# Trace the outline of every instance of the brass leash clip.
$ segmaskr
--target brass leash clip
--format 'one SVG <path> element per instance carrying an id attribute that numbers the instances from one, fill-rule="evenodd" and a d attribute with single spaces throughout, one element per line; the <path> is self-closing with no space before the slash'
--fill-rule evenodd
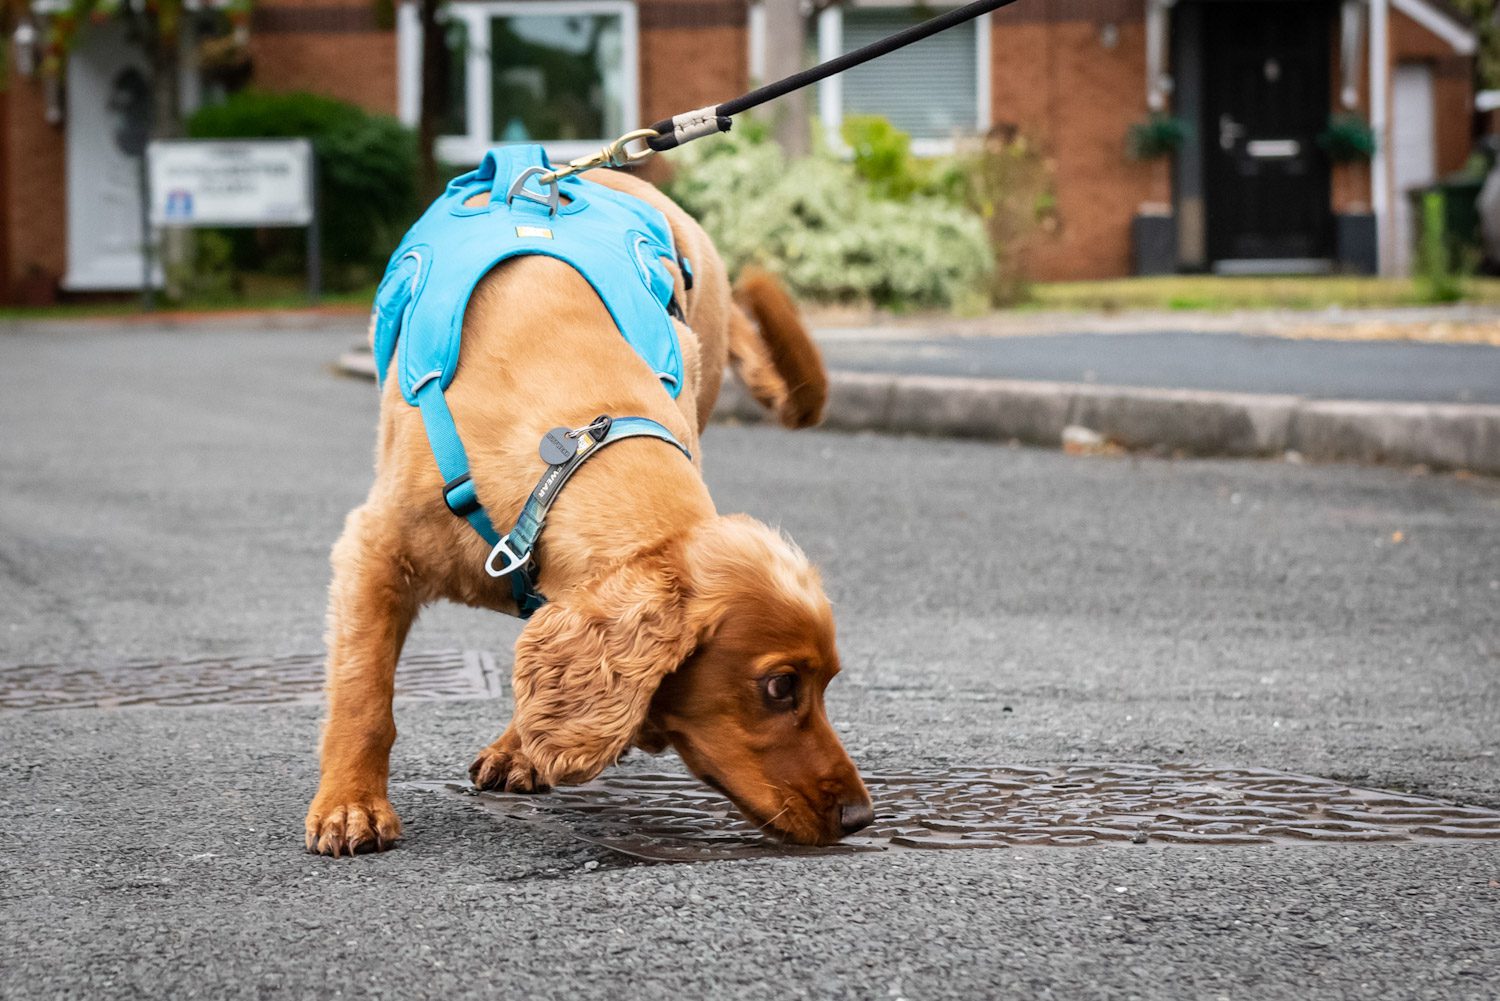
<path id="1" fill-rule="evenodd" d="M 600 167 L 618 168 L 638 163 L 654 155 L 656 151 L 647 146 L 635 151 L 629 148 L 631 143 L 656 138 L 659 134 L 655 129 L 645 128 L 631 131 L 621 136 L 589 156 L 574 159 L 564 166 L 535 175 L 539 184 L 553 184 L 566 177 Z"/>

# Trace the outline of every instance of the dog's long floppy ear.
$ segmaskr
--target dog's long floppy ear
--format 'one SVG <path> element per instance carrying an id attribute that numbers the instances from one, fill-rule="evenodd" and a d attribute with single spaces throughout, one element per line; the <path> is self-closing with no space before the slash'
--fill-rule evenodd
<path id="1" fill-rule="evenodd" d="M 585 783 L 615 761 L 628 747 L 644 720 L 659 682 L 688 658 L 696 644 L 679 569 L 666 553 L 638 558 L 597 581 L 573 588 L 535 613 L 516 643 L 513 687 L 517 705 L 512 725 L 521 736 L 521 748 L 544 783 L 551 785 Z"/>

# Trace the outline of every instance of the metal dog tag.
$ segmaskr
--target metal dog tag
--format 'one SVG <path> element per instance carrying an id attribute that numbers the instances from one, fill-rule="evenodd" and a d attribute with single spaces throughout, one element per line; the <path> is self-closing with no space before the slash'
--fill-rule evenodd
<path id="1" fill-rule="evenodd" d="M 562 465 L 571 460 L 577 452 L 578 442 L 576 438 L 570 436 L 570 429 L 563 427 L 556 427 L 547 432 L 541 441 L 539 449 L 540 457 L 550 465 Z"/>

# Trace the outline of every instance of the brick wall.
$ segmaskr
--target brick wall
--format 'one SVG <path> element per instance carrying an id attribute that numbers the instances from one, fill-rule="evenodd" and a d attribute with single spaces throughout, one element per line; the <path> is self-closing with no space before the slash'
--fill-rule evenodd
<path id="1" fill-rule="evenodd" d="M 1025 256 L 1031 277 L 1050 281 L 1122 276 L 1131 273 L 1130 223 L 1141 203 L 1167 199 L 1166 163 L 1135 163 L 1125 154 L 1128 128 L 1146 116 L 1144 0 L 1032 0 L 1000 11 L 993 19 L 991 80 L 994 123 L 1014 126 L 1043 146 L 1053 164 L 1058 224 L 1056 233 L 1036 235 Z"/>
<path id="2" fill-rule="evenodd" d="M 1371 175 L 1368 161 L 1345 161 L 1330 163 L 1331 176 L 1330 193 L 1332 209 L 1335 213 L 1367 213 L 1372 210 Z M 1352 108 L 1345 108 L 1342 102 L 1343 73 L 1341 66 L 1342 54 L 1339 23 L 1337 11 L 1329 11 L 1333 23 L 1329 43 L 1330 75 L 1329 103 L 1330 117 L 1336 114 L 1354 113 L 1369 121 L 1368 48 L 1360 48 L 1356 105 Z M 1367 34 L 1363 44 L 1368 45 Z"/>
<path id="3" fill-rule="evenodd" d="M 748 10 L 746 0 L 709 0 L 700 3 L 689 0 L 639 0 L 642 125 L 737 96 L 748 88 Z"/>
<path id="4" fill-rule="evenodd" d="M 5 202 L 0 237 L 6 247 L 0 258 L 6 272 L 4 295 L 9 303 L 44 304 L 54 301 L 66 266 L 66 174 L 62 128 L 45 122 L 45 97 L 42 83 L 12 76 L 1 99 L 6 107 L 0 122 L 5 131 L 0 153 L 5 159 L 0 197 Z"/>
<path id="5" fill-rule="evenodd" d="M 9 122 L 10 101 L 6 90 L 0 90 L 0 303 L 11 302 L 12 290 L 12 280 L 10 260 L 9 194 L 13 169 L 10 155 Z"/>
<path id="6" fill-rule="evenodd" d="M 353 103 L 375 112 L 394 114 L 397 109 L 397 75 L 395 33 L 378 25 L 372 0 L 259 0 L 253 18 L 250 45 L 255 87 L 278 91 L 312 91 Z"/>

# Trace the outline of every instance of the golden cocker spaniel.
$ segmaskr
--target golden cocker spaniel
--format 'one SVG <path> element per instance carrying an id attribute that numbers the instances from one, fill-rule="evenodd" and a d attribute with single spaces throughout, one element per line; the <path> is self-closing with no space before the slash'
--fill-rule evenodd
<path id="1" fill-rule="evenodd" d="M 469 773 L 479 788 L 526 792 L 590 780 L 634 745 L 655 753 L 671 745 L 695 775 L 724 793 L 762 830 L 794 842 L 824 844 L 866 826 L 873 818 L 868 792 L 824 714 L 824 689 L 839 669 L 831 610 L 816 570 L 787 538 L 746 516 L 718 514 L 697 466 L 700 435 L 718 396 L 725 363 L 732 363 L 752 394 L 790 428 L 819 422 L 827 387 L 821 359 L 788 295 L 770 275 L 750 268 L 733 290 L 709 237 L 682 210 L 645 181 L 621 172 L 598 171 L 591 178 L 647 201 L 666 215 L 678 246 L 695 264 L 691 292 L 677 274 L 676 291 L 687 322 L 676 324 L 684 361 L 684 391 L 673 401 L 637 357 L 586 280 L 567 264 L 542 256 L 514 257 L 491 272 L 474 292 L 464 318 L 459 368 L 445 397 L 463 434 L 476 491 L 498 519 L 519 513 L 538 474 L 537 443 L 550 427 L 587 425 L 598 413 L 645 416 L 665 426 L 693 453 L 692 461 L 656 440 L 626 440 L 601 451 L 581 468 L 558 497 L 536 550 L 540 590 L 551 599 L 526 624 L 514 648 L 514 718 L 500 737 L 480 752 Z M 333 553 L 327 639 L 328 713 L 321 749 L 321 781 L 304 823 L 307 849 L 329 855 L 386 849 L 400 837 L 401 824 L 387 797 L 388 755 L 396 735 L 391 704 L 397 660 L 409 627 L 421 606 L 437 599 L 514 612 L 510 586 L 485 574 L 486 545 L 441 499 L 442 483 L 418 413 L 389 378 L 381 402 L 375 481 L 365 502 L 350 513 Z"/>

